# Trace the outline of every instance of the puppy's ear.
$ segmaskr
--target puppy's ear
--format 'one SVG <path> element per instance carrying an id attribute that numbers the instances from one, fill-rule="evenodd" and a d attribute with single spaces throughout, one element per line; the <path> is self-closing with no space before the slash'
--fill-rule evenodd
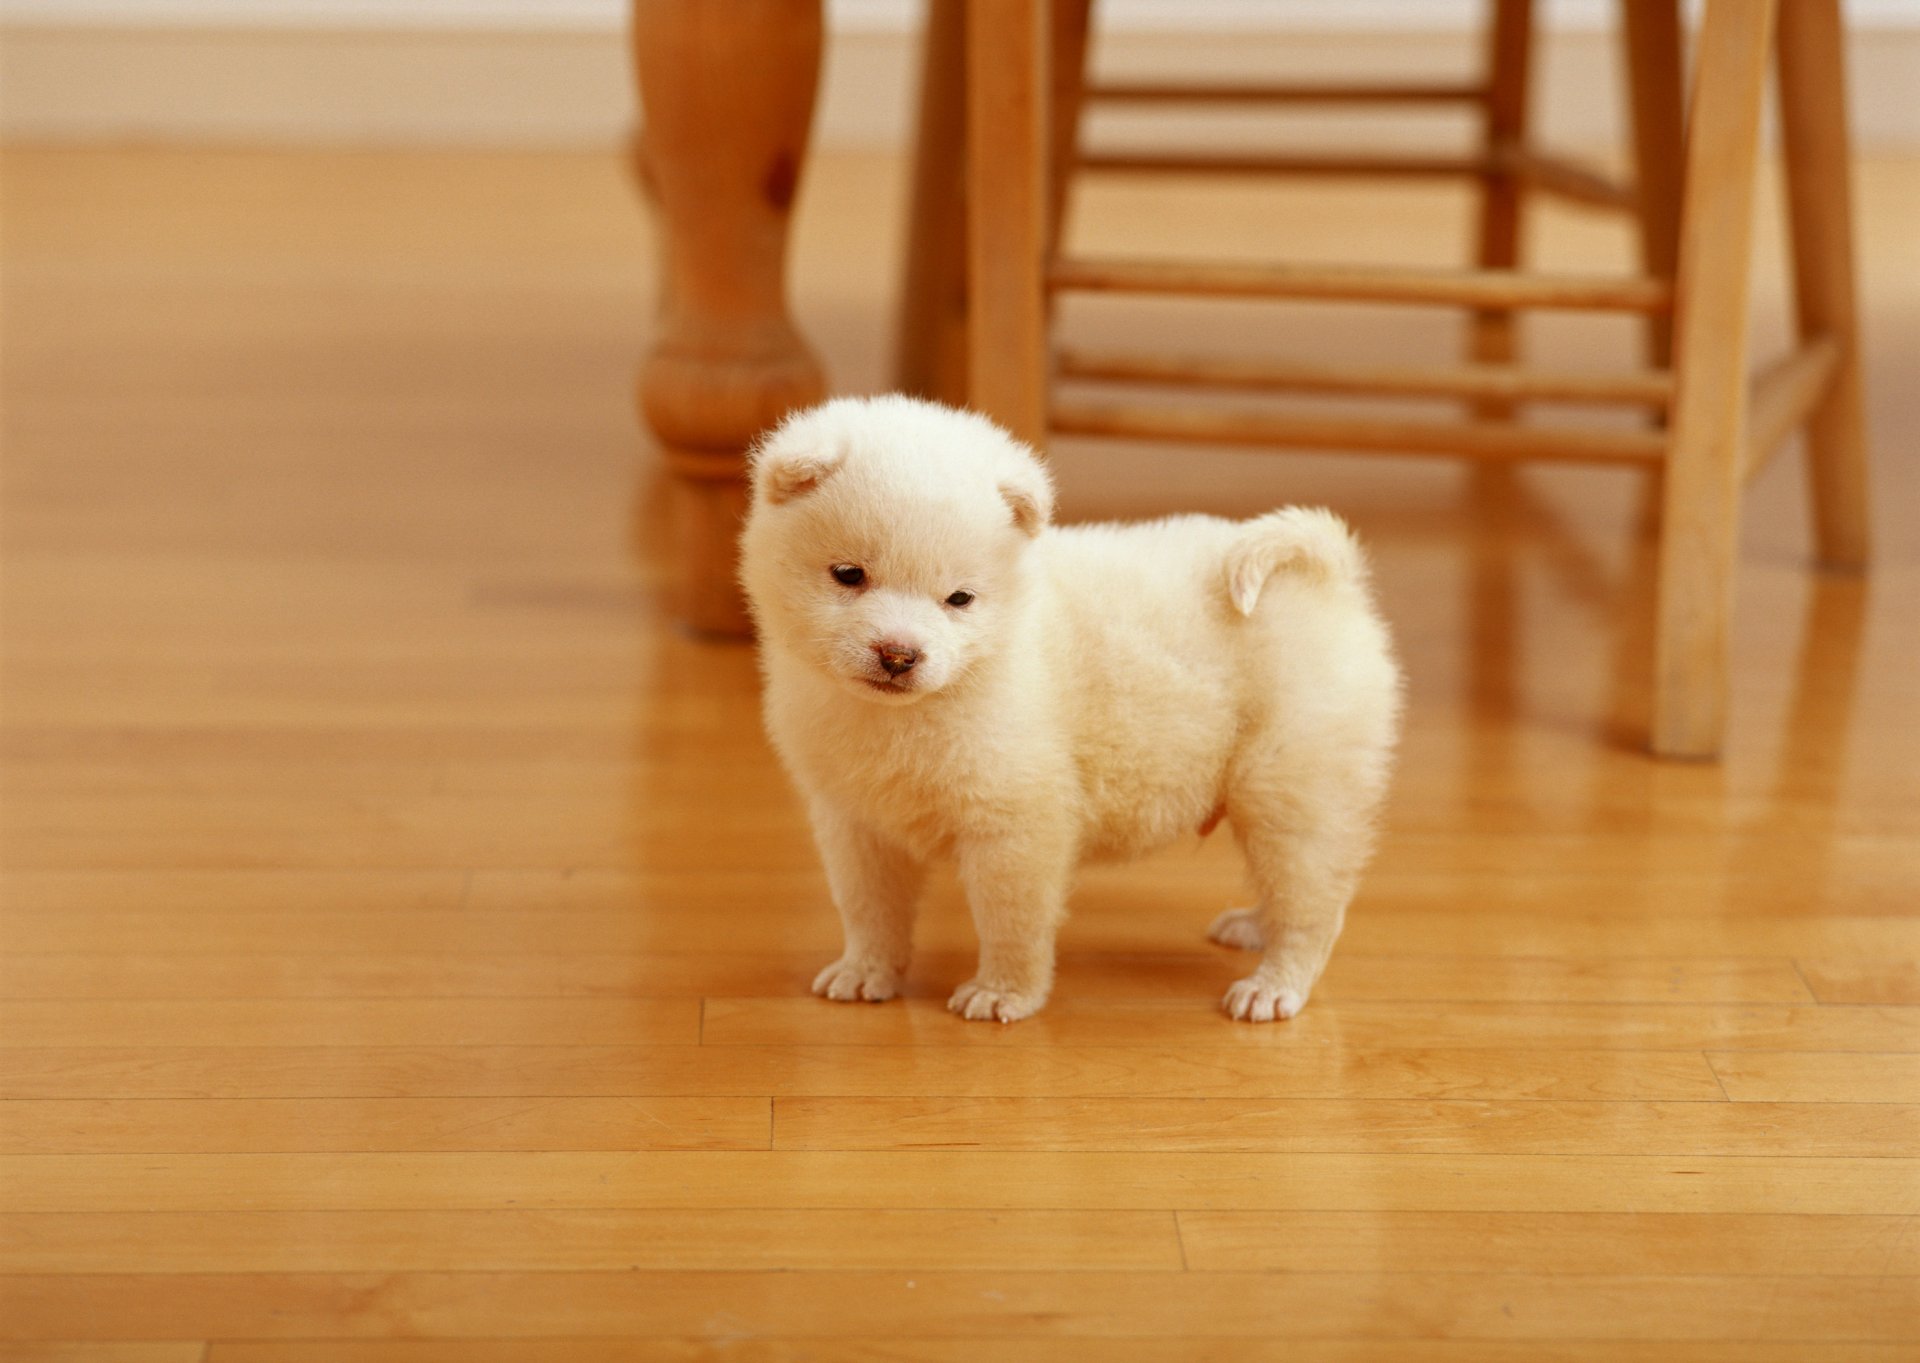
<path id="1" fill-rule="evenodd" d="M 1036 537 L 1050 521 L 1053 509 L 1053 490 L 1043 473 L 1029 479 L 1011 480 L 999 484 L 998 491 L 1012 513 L 1014 526 L 1030 537 Z"/>
<path id="2" fill-rule="evenodd" d="M 845 459 L 844 451 L 798 451 L 763 449 L 756 461 L 756 475 L 767 501 L 776 506 L 812 491 L 839 470 Z"/>

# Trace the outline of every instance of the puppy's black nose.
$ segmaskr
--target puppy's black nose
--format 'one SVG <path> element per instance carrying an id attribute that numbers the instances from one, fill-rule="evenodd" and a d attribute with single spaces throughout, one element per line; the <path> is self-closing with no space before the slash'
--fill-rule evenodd
<path id="1" fill-rule="evenodd" d="M 890 676 L 897 677 L 911 670 L 921 658 L 920 650 L 893 642 L 884 642 L 873 645 L 882 667 Z"/>

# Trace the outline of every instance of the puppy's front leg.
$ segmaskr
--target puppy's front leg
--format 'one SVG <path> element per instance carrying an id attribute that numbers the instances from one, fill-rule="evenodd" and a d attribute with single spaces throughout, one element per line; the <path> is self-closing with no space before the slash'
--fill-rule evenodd
<path id="1" fill-rule="evenodd" d="M 815 835 L 844 928 L 843 955 L 816 975 L 812 992 L 837 1001 L 882 1001 L 897 994 L 911 956 L 913 916 L 925 877 L 925 864 L 880 835 L 850 820 L 827 803 L 815 801 L 811 811 Z"/>
<path id="2" fill-rule="evenodd" d="M 980 942 L 980 961 L 976 976 L 959 987 L 949 1001 L 949 1009 L 969 1019 L 1011 1022 L 1032 1015 L 1045 1004 L 1053 981 L 1055 936 L 1062 920 L 1073 861 L 1071 835 L 1040 817 L 1018 833 L 962 843 L 958 850 L 959 873 L 970 904 Z"/>

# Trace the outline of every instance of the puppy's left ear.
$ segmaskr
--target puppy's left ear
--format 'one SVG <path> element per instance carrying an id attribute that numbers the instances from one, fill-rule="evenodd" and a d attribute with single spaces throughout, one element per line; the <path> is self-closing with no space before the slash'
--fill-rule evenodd
<path id="1" fill-rule="evenodd" d="M 1029 537 L 1036 537 L 1050 521 L 1053 513 L 1053 489 L 1045 474 L 1036 467 L 1032 474 L 1001 482 L 997 490 L 1012 512 L 1014 526 Z"/>

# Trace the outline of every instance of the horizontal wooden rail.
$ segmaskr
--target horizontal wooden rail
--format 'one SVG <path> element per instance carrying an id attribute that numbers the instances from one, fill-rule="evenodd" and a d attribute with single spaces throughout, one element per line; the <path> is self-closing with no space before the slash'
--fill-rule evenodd
<path id="1" fill-rule="evenodd" d="M 1505 173 L 1520 176 L 1532 189 L 1564 199 L 1613 210 L 1632 210 L 1638 202 L 1633 188 L 1610 179 L 1592 169 L 1563 158 L 1520 149 L 1493 156 L 1382 154 L 1359 152 L 1299 153 L 1221 152 L 1162 149 L 1105 148 L 1084 150 L 1075 157 L 1078 170 L 1096 173 L 1185 175 L 1418 178 L 1476 178 Z"/>
<path id="2" fill-rule="evenodd" d="M 1474 177 L 1489 173 L 1491 163 L 1480 157 L 1396 154 L 1338 153 L 1314 154 L 1248 152 L 1244 153 L 1107 149 L 1082 151 L 1075 159 L 1078 169 L 1098 173 L 1118 173 L 1412 178 L 1429 177 Z"/>
<path id="3" fill-rule="evenodd" d="M 1744 475 L 1750 480 L 1765 468 L 1793 431 L 1799 428 L 1826 391 L 1839 362 L 1839 345 L 1832 336 L 1822 335 L 1807 341 L 1758 373 L 1752 381 L 1748 412 Z"/>
<path id="4" fill-rule="evenodd" d="M 1488 96 L 1483 85 L 1458 83 L 1311 84 L 1255 83 L 1121 82 L 1107 81 L 1086 84 L 1082 96 L 1085 101 L 1109 103 L 1180 103 L 1197 104 L 1230 103 L 1309 104 L 1480 103 Z"/>
<path id="5" fill-rule="evenodd" d="M 1511 310 L 1529 307 L 1659 313 L 1671 307 L 1671 289 L 1664 281 L 1648 278 L 1543 274 L 1497 270 L 1425 270 L 1317 265 L 1286 265 L 1186 262 L 1099 258 L 1063 258 L 1054 264 L 1048 280 L 1054 290 L 1454 305 L 1484 310 Z"/>
<path id="6" fill-rule="evenodd" d="M 1164 356 L 1065 349 L 1056 357 L 1056 374 L 1064 379 L 1253 391 L 1605 403 L 1632 403 L 1665 409 L 1672 396 L 1671 375 L 1663 370 L 1620 374 L 1583 374 L 1539 371 L 1511 365 L 1485 365 L 1433 368 L 1373 366 L 1351 367 L 1184 356 Z"/>
<path id="7" fill-rule="evenodd" d="M 1666 434 L 1649 430 L 1524 427 L 1505 423 L 1427 422 L 1324 418 L 1281 413 L 1112 402 L 1074 398 L 1054 401 L 1049 424 L 1059 434 L 1214 444 L 1323 449 L 1388 454 L 1445 455 L 1490 460 L 1533 460 L 1636 466 L 1661 461 L 1667 449 Z"/>

